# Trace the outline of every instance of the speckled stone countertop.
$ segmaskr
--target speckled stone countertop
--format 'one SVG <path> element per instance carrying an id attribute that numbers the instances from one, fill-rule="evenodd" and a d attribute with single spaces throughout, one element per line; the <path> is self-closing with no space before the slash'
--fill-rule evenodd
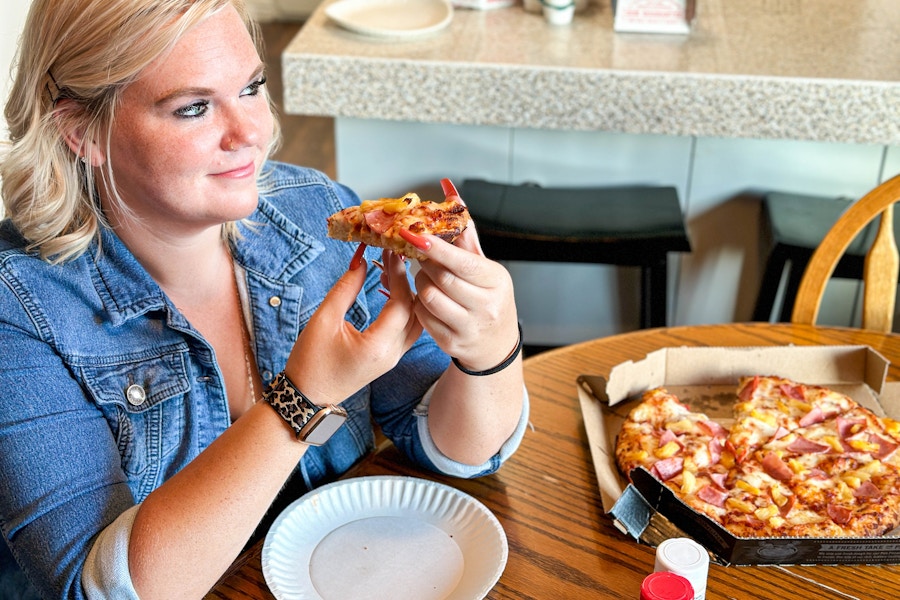
<path id="1" fill-rule="evenodd" d="M 900 0 L 698 0 L 697 13 L 690 36 L 615 33 L 610 0 L 597 0 L 578 11 L 569 26 L 550 26 L 540 14 L 524 10 L 522 5 L 485 11 L 456 9 L 449 27 L 422 39 L 388 40 L 356 34 L 339 27 L 324 14 L 325 0 L 283 53 L 285 107 L 288 113 L 421 122 L 722 137 L 790 139 L 900 145 Z"/>

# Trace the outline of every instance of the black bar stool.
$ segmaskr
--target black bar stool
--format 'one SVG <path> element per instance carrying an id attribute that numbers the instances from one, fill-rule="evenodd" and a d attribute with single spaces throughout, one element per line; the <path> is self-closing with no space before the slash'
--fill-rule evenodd
<path id="1" fill-rule="evenodd" d="M 805 269 L 813 253 L 838 218 L 854 200 L 846 197 L 829 197 L 773 192 L 766 195 L 763 202 L 763 225 L 769 228 L 772 241 L 753 314 L 753 321 L 790 321 L 797 291 Z M 851 244 L 835 269 L 834 277 L 862 280 L 865 255 L 877 231 L 878 221 L 867 226 Z M 773 318 L 777 294 L 783 277 L 786 281 L 780 310 Z M 899 220 L 895 219 L 894 228 L 896 237 L 900 239 Z"/>
<path id="2" fill-rule="evenodd" d="M 534 184 L 511 185 L 471 179 L 463 182 L 460 193 L 477 225 L 481 244 L 487 256 L 496 260 L 608 264 L 641 267 L 641 299 L 640 322 L 642 328 L 667 325 L 666 305 L 667 253 L 672 252 L 689 252 L 691 248 L 676 189 L 672 187 L 644 186 L 569 188 L 547 188 Z"/>

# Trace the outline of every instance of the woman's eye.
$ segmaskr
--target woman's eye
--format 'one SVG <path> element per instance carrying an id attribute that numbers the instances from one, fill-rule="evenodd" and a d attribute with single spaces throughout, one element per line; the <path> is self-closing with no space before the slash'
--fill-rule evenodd
<path id="1" fill-rule="evenodd" d="M 207 110 L 208 106 L 208 102 L 204 101 L 197 101 L 187 106 L 180 108 L 175 111 L 175 114 L 180 117 L 190 118 L 203 116 Z"/>
<path id="2" fill-rule="evenodd" d="M 243 90 L 242 95 L 248 95 L 253 96 L 258 95 L 260 89 L 266 82 L 266 77 L 262 77 L 249 85 Z"/>

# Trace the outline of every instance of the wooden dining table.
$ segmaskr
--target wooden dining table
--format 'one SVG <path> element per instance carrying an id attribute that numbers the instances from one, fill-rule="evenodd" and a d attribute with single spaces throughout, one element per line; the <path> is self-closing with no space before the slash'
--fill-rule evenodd
<path id="1" fill-rule="evenodd" d="M 508 538 L 508 560 L 500 579 L 486 597 L 494 600 L 559 599 L 637 599 L 643 578 L 653 571 L 655 550 L 618 531 L 603 508 L 575 383 L 580 374 L 605 375 L 622 361 L 643 359 L 648 352 L 669 346 L 868 345 L 891 361 L 887 380 L 900 380 L 900 336 L 857 329 L 761 323 L 746 323 L 647 329 L 601 338 L 551 350 L 525 359 L 525 376 L 531 404 L 531 426 L 516 454 L 495 474 L 475 480 L 459 480 L 423 471 L 408 463 L 393 446 L 386 442 L 345 476 L 400 475 L 424 478 L 446 483 L 478 499 L 498 518 Z M 900 599 L 900 565 L 849 566 L 722 566 L 714 563 L 709 568 L 707 599 Z M 261 568 L 262 540 L 244 552 L 206 598 L 213 599 L 272 599 Z"/>

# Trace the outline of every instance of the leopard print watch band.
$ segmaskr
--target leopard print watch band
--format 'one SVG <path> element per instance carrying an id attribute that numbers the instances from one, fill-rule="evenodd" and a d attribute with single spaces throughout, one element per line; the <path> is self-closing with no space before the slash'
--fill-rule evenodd
<path id="1" fill-rule="evenodd" d="M 263 397 L 290 426 L 294 431 L 298 440 L 314 445 L 321 445 L 341 426 L 348 416 L 345 410 L 340 407 L 331 405 L 320 407 L 312 402 L 294 386 L 294 385 L 282 371 L 275 378 L 266 391 Z"/>

